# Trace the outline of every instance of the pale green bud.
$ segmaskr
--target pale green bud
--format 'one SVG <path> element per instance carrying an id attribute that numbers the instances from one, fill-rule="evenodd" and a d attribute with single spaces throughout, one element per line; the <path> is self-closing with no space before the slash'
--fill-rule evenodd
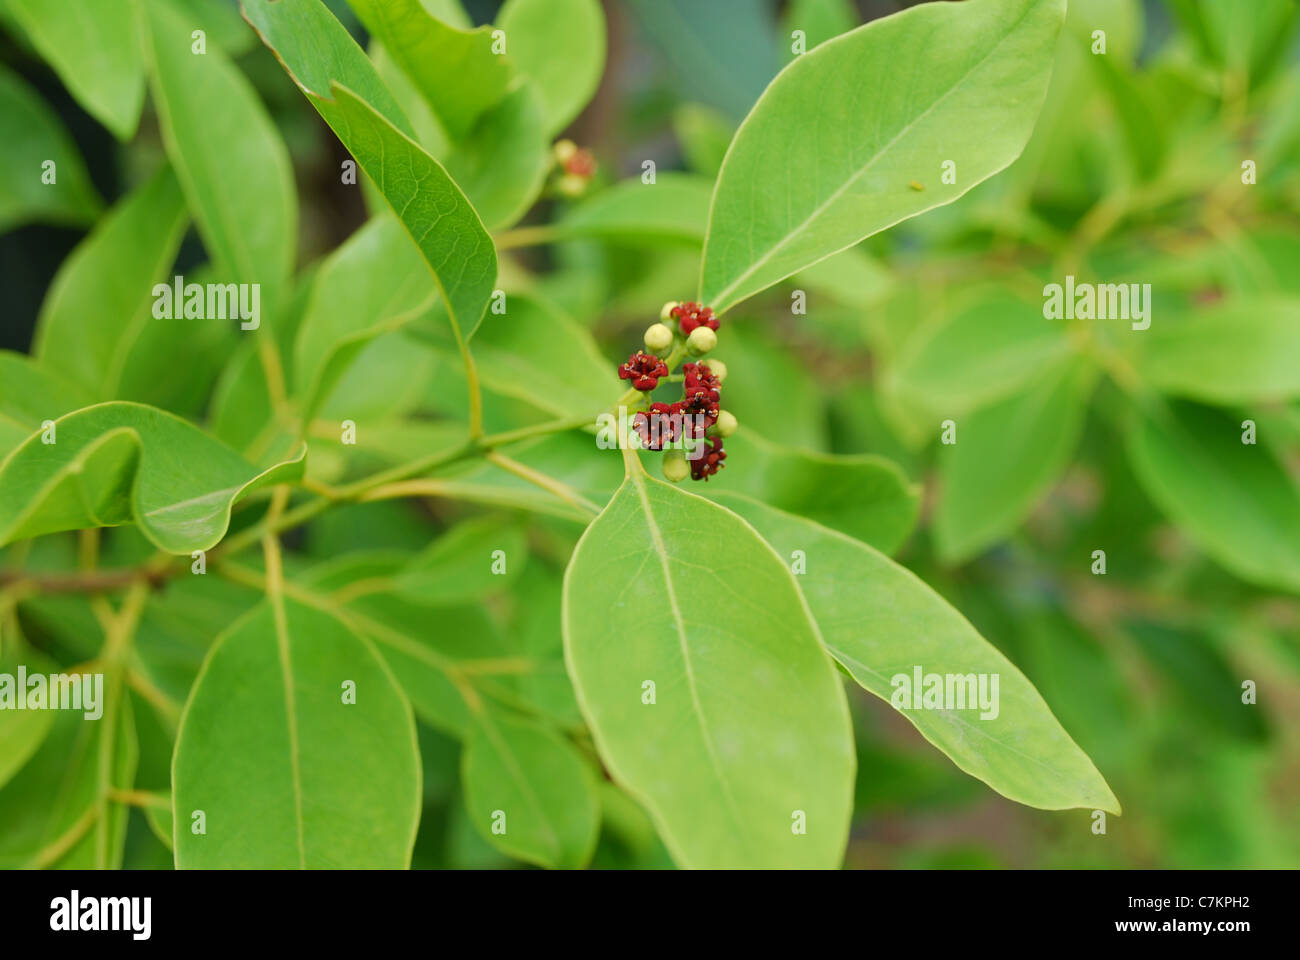
<path id="1" fill-rule="evenodd" d="M 716 333 L 708 327 L 702 326 L 692 331 L 687 340 L 688 350 L 695 356 L 703 356 L 716 347 L 717 343 Z"/>
<path id="2" fill-rule="evenodd" d="M 644 342 L 647 351 L 653 354 L 662 356 L 672 346 L 674 337 L 672 330 L 663 323 L 656 323 L 647 328 L 644 335 Z"/>

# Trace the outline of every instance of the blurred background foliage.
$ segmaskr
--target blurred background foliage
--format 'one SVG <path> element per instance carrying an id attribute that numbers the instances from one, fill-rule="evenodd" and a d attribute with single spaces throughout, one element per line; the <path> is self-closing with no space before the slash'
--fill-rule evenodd
<path id="1" fill-rule="evenodd" d="M 1157 324 L 1181 311 L 1263 295 L 1300 298 L 1300 48 L 1293 0 L 1072 0 L 1047 101 L 1032 140 L 1016 164 L 957 201 L 866 241 L 848 268 L 809 270 L 729 316 L 726 349 L 729 406 L 743 423 L 782 443 L 810 451 L 885 454 L 925 487 L 921 521 L 897 558 L 942 592 L 1025 672 L 1111 784 L 1125 811 L 1096 836 L 1087 811 L 1043 812 L 1009 802 L 957 770 L 887 706 L 852 687 L 859 756 L 856 810 L 847 867 L 1300 867 L 1300 610 L 1295 595 L 1247 582 L 1210 559 L 1163 515 L 1134 474 L 1115 423 L 1126 397 L 1110 378 L 1099 381 L 1078 426 L 1079 443 L 1052 481 L 990 535 L 937 543 L 935 517 L 944 495 L 936 422 L 954 404 L 982 410 L 1015 386 L 998 375 L 974 386 L 926 369 L 924 347 L 937 327 L 968 314 L 989 324 L 1041 306 L 1041 287 L 1066 275 L 1154 284 Z M 653 159 L 661 176 L 714 177 L 734 128 L 786 60 L 796 26 L 814 43 L 907 5 L 886 0 L 608 0 L 609 55 L 599 92 L 565 134 L 596 154 L 602 184 L 636 176 Z M 5 307 L 0 346 L 25 352 L 49 281 L 92 217 L 143 179 L 163 158 L 155 118 L 147 107 L 140 135 L 124 147 L 78 107 L 22 37 L 0 3 L 0 60 L 53 108 L 85 161 L 86 197 L 77 208 L 8 226 L 0 241 Z M 509 266 L 595 333 L 610 358 L 636 339 L 663 302 L 695 291 L 703 222 L 694 196 L 664 214 L 682 221 L 656 241 L 620 236 L 517 249 Z M 301 206 L 300 267 L 309 266 L 348 238 L 366 217 L 361 192 L 339 187 L 343 150 L 267 50 L 235 20 L 216 31 L 267 104 L 292 154 Z M 138 641 L 158 684 L 181 699 L 211 637 L 258 594 L 215 578 L 194 578 L 172 589 L 208 596 L 151 604 Z M 353 549 L 411 553 L 457 517 L 456 507 L 389 502 L 339 508 L 294 540 L 287 564 L 301 571 Z M 540 518 L 528 532 L 532 558 L 511 589 L 488 604 L 478 629 L 558 649 L 558 579 L 580 526 Z M 470 827 L 459 795 L 457 742 L 421 725 L 425 802 L 415 866 L 512 866 Z M 374 416 L 425 408 L 454 414 L 462 395 L 453 364 L 390 348 L 353 376 L 411 387 Z M 604 784 L 604 824 L 594 865 L 616 867 L 671 865 L 643 812 Z M 73 660 L 98 629 L 83 599 L 48 596 L 22 605 L 22 629 L 39 646 Z M 1285 400 L 1249 408 L 1295 482 L 1300 470 L 1300 404 Z M 168 736 L 137 706 L 141 789 L 168 789 Z M 138 810 L 132 810 L 126 865 L 163 867 L 171 859 Z M 27 559 L 33 568 L 69 565 L 76 538 L 44 537 Z M 540 677 L 514 695 L 547 700 L 553 715 L 572 705 L 567 683 Z M 125 529 L 105 537 L 105 565 L 145 555 L 136 535 Z M 503 393 L 489 396 L 488 419 L 518 423 L 518 401 Z M 182 274 L 204 260 L 192 230 L 176 264 Z M 525 223 L 550 223 L 566 202 L 546 199 Z M 470 20 L 490 23 L 499 4 L 465 0 Z M 363 42 L 365 33 L 343 1 L 328 5 Z M 1240 189 L 1241 159 L 1256 160 L 1258 184 Z M 1096 23 L 1106 25 L 1107 56 L 1090 53 Z M 1258 706 L 1239 705 L 1244 679 L 1258 683 Z M 1107 575 L 1091 575 L 1091 553 L 1106 548 Z M 807 315 L 791 314 L 792 290 L 808 292 Z"/>

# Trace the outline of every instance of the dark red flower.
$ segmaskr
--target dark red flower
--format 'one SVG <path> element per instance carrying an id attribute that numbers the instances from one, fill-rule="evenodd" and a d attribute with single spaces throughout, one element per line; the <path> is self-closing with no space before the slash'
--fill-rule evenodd
<path id="1" fill-rule="evenodd" d="M 683 368 L 685 394 L 689 396 L 702 390 L 709 393 L 713 401 L 718 401 L 719 381 L 706 363 L 686 363 Z"/>
<path id="2" fill-rule="evenodd" d="M 716 423 L 719 411 L 718 391 L 708 391 L 701 388 L 689 394 L 679 405 L 683 423 L 683 431 L 686 437 L 700 437 L 710 427 Z"/>
<path id="3" fill-rule="evenodd" d="M 648 411 L 637 413 L 633 419 L 633 427 L 640 436 L 645 449 L 660 451 L 667 444 L 680 439 L 683 422 L 680 411 L 681 403 L 652 403 Z"/>
<path id="4" fill-rule="evenodd" d="M 669 371 L 665 363 L 655 355 L 638 351 L 619 367 L 619 378 L 633 380 L 632 387 L 640 391 L 652 391 L 657 387 L 659 378 L 668 375 Z"/>
<path id="5" fill-rule="evenodd" d="M 715 331 L 718 329 L 719 323 L 712 310 L 697 303 L 686 301 L 678 304 L 671 312 L 671 316 L 678 319 L 681 332 L 684 336 L 689 336 L 692 331 L 698 327 L 705 326 Z"/>
<path id="6" fill-rule="evenodd" d="M 723 449 L 723 441 L 719 436 L 705 439 L 703 451 L 691 451 L 699 456 L 693 459 L 688 455 L 687 461 L 690 465 L 692 479 L 707 481 L 708 477 L 718 472 L 723 466 L 726 455 Z"/>

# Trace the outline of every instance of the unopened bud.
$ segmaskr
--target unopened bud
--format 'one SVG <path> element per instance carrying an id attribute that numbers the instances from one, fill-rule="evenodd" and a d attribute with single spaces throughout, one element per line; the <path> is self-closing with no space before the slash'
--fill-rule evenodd
<path id="1" fill-rule="evenodd" d="M 681 450 L 673 449 L 665 452 L 662 464 L 662 471 L 665 479 L 676 484 L 687 478 L 690 474 L 690 468 Z"/>
<path id="2" fill-rule="evenodd" d="M 668 301 L 662 306 L 660 314 L 660 320 L 665 324 L 669 323 L 672 318 L 672 311 L 680 305 L 679 301 Z"/>
<path id="3" fill-rule="evenodd" d="M 556 181 L 556 191 L 565 197 L 574 198 L 579 197 L 587 191 L 588 179 L 584 177 L 572 174 L 565 174 Z"/>
<path id="4" fill-rule="evenodd" d="M 694 329 L 687 339 L 687 348 L 694 356 L 703 356 L 716 347 L 717 343 L 716 333 L 710 328 L 702 326 Z"/>
<path id="5" fill-rule="evenodd" d="M 715 358 L 711 358 L 706 365 L 720 384 L 726 379 L 727 369 L 723 362 Z"/>
<path id="6" fill-rule="evenodd" d="M 674 335 L 669 327 L 661 323 L 656 323 L 647 328 L 644 335 L 644 342 L 647 351 L 654 354 L 661 355 L 665 354 L 673 344 Z"/>
<path id="7" fill-rule="evenodd" d="M 738 422 L 735 416 L 726 410 L 721 410 L 718 414 L 716 422 L 713 428 L 710 432 L 715 433 L 724 438 L 731 436 L 738 427 Z"/>
<path id="8" fill-rule="evenodd" d="M 554 144 L 553 150 L 556 161 L 561 165 L 566 164 L 576 153 L 578 149 L 576 145 L 572 140 L 566 139 L 561 139 Z"/>

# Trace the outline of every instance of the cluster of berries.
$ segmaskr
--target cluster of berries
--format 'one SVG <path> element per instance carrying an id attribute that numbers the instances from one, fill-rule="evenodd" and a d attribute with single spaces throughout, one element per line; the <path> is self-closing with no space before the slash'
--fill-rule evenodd
<path id="1" fill-rule="evenodd" d="M 706 480 L 724 466 L 723 438 L 731 435 L 738 426 L 735 416 L 720 408 L 720 386 L 728 371 L 722 361 L 701 359 L 716 347 L 719 322 L 710 308 L 691 302 L 669 302 L 661 312 L 661 321 L 645 330 L 645 349 L 635 352 L 619 368 L 619 377 L 631 381 L 632 388 L 647 395 L 658 387 L 661 379 L 672 377 L 674 365 L 688 354 L 698 359 L 682 366 L 683 397 L 676 402 L 654 402 L 634 416 L 632 425 L 646 450 L 664 451 L 663 474 L 669 481 L 678 482 L 688 475 L 695 480 Z M 667 325 L 675 321 L 676 331 Z"/>

